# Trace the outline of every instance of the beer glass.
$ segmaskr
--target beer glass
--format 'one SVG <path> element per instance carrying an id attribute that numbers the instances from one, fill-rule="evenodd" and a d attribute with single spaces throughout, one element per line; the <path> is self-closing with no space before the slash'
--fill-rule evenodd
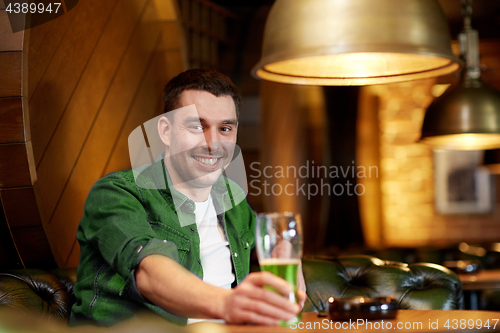
<path id="1" fill-rule="evenodd" d="M 293 302 L 298 303 L 297 293 L 298 289 L 298 271 L 302 254 L 302 231 L 300 215 L 289 212 L 283 213 L 262 213 L 257 216 L 256 231 L 256 244 L 257 254 L 261 271 L 268 271 L 284 279 L 292 285 L 293 290 L 289 295 L 285 295 Z M 290 326 L 300 321 L 300 315 L 287 322 L 281 321 L 280 326 Z"/>

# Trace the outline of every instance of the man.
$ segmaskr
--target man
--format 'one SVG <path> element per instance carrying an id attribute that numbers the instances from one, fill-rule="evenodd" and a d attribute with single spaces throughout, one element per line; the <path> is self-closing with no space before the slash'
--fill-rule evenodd
<path id="1" fill-rule="evenodd" d="M 140 310 L 148 309 L 177 324 L 186 324 L 188 318 L 222 319 L 229 323 L 250 323 L 276 326 L 280 320 L 289 320 L 300 311 L 300 306 L 292 303 L 285 297 L 262 287 L 269 286 L 288 296 L 292 288 L 287 282 L 269 273 L 263 272 L 248 274 L 250 250 L 254 243 L 255 216 L 245 200 L 236 201 L 225 177 L 221 177 L 222 170 L 231 160 L 236 139 L 240 99 L 236 89 L 227 77 L 213 70 L 189 70 L 172 79 L 165 88 L 164 98 L 166 115 L 158 121 L 159 137 L 166 147 L 164 158 L 141 170 L 139 176 L 130 170 L 111 174 L 99 180 L 90 191 L 77 235 L 81 248 L 81 256 L 75 293 L 77 300 L 72 309 L 70 322 L 89 321 L 108 325 L 128 317 Z M 302 304 L 306 294 L 299 290 L 299 299 Z M 169 186 L 162 187 L 166 179 Z"/>

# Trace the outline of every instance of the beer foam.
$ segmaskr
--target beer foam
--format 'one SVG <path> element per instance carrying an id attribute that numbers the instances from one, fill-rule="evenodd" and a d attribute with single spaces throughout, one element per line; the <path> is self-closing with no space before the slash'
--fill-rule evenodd
<path id="1" fill-rule="evenodd" d="M 258 261 L 260 266 L 269 265 L 287 265 L 298 264 L 300 263 L 300 259 L 294 258 L 268 258 L 264 259 Z"/>

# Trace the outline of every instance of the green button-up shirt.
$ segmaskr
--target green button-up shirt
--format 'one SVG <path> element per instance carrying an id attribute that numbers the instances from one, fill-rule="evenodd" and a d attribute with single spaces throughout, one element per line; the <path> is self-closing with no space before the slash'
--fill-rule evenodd
<path id="1" fill-rule="evenodd" d="M 82 321 L 92 321 L 100 324 L 111 325 L 134 314 L 138 311 L 148 309 L 177 324 L 186 324 L 187 319 L 168 312 L 153 304 L 140 295 L 135 282 L 135 270 L 142 259 L 151 254 L 159 254 L 167 256 L 175 260 L 202 279 L 203 271 L 200 260 L 200 240 L 194 216 L 195 203 L 165 183 L 171 183 L 162 159 L 142 170 L 129 170 L 110 174 L 96 182 L 89 193 L 85 206 L 83 217 L 78 228 L 77 236 L 81 249 L 80 263 L 78 267 L 78 276 L 74 291 L 77 300 L 72 309 L 70 323 L 75 324 Z M 218 217 L 229 242 L 233 268 L 237 283 L 240 283 L 249 272 L 250 251 L 254 244 L 255 215 L 247 203 L 243 190 L 227 178 L 222 177 L 213 185 L 211 193 L 217 212 L 221 212 Z"/>

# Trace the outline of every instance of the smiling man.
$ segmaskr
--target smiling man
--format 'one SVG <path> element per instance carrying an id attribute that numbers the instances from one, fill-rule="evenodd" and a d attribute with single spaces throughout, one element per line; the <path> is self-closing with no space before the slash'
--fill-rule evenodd
<path id="1" fill-rule="evenodd" d="M 207 91 L 193 90 L 186 90 L 181 93 L 179 102 L 180 108 L 159 119 L 158 130 L 161 139 L 167 148 L 168 152 L 165 158 L 165 163 L 175 189 L 196 202 L 206 200 L 212 186 L 221 175 L 222 169 L 228 165 L 232 157 L 236 142 L 238 124 L 235 103 L 230 95 L 222 95 L 218 97 Z"/>
<path id="2" fill-rule="evenodd" d="M 249 273 L 250 250 L 254 244 L 255 216 L 236 185 L 223 174 L 234 156 L 237 135 L 240 98 L 235 87 L 227 77 L 215 71 L 198 69 L 183 72 L 168 83 L 164 91 L 165 115 L 158 120 L 158 134 L 165 147 L 164 156 L 135 174 L 132 170 L 113 173 L 99 180 L 90 191 L 77 235 L 81 248 L 81 255 L 75 294 L 77 301 L 72 309 L 70 322 L 74 324 L 85 322 L 109 325 L 147 309 L 177 324 L 186 324 L 199 318 L 224 320 L 229 323 L 248 323 L 268 325 L 277 325 L 280 320 L 289 320 L 300 311 L 298 306 L 279 294 L 263 287 L 268 285 L 286 296 L 291 292 L 291 286 L 284 280 L 266 272 Z M 299 301 L 303 304 L 305 293 L 299 290 Z"/>

